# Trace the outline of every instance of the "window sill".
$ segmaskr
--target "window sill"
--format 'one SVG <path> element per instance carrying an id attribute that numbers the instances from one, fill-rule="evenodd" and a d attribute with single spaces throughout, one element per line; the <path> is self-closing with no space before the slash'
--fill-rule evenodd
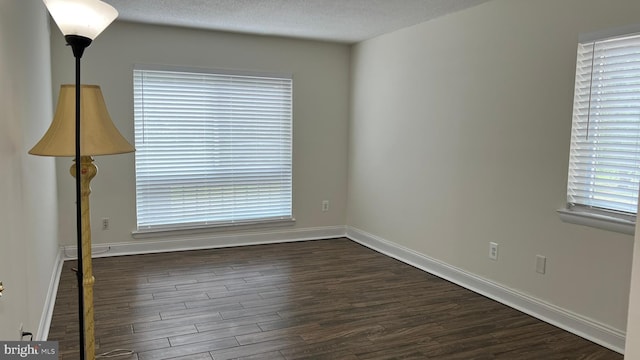
<path id="1" fill-rule="evenodd" d="M 633 235 L 635 234 L 635 222 L 633 221 L 609 215 L 597 214 L 585 211 L 562 209 L 558 209 L 557 212 L 563 222 L 592 227 L 626 234 Z"/>
<path id="2" fill-rule="evenodd" d="M 196 226 L 187 228 L 182 227 L 178 228 L 162 228 L 135 230 L 131 233 L 133 238 L 137 239 L 181 236 L 217 232 L 223 232 L 249 230 L 261 229 L 278 227 L 291 226 L 295 225 L 295 218 L 284 219 L 250 222 L 234 224 Z"/>

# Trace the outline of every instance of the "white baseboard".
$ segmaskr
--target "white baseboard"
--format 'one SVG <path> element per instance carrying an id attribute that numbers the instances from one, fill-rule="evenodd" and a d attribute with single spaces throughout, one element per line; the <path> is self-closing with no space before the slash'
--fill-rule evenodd
<path id="1" fill-rule="evenodd" d="M 35 338 L 38 341 L 46 341 L 48 337 L 49 331 L 54 309 L 62 267 L 64 262 L 64 258 L 62 249 L 59 249 L 55 260 L 53 269 L 41 317 Z"/>
<path id="2" fill-rule="evenodd" d="M 365 246 L 422 270 L 449 281 L 525 313 L 617 352 L 623 354 L 625 343 L 625 332 L 613 328 L 538 299 L 493 282 L 419 253 L 353 227 L 347 227 L 347 234 L 348 238 Z"/>
<path id="3" fill-rule="evenodd" d="M 92 247 L 94 258 L 154 253 L 208 249 L 241 246 L 303 241 L 328 239 L 346 236 L 346 226 L 325 227 L 294 229 L 282 229 L 269 231 L 240 233 L 218 235 L 202 233 L 158 238 L 153 240 L 147 239 L 123 243 L 97 244 Z M 63 250 L 65 260 L 76 259 L 77 246 L 66 246 Z"/>

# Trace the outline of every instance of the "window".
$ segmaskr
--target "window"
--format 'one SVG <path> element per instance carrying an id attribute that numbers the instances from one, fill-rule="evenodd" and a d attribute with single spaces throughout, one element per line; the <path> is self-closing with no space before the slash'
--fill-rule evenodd
<path id="1" fill-rule="evenodd" d="M 204 72 L 199 70 L 179 71 L 136 67 L 133 72 L 134 84 L 136 195 L 138 231 L 148 231 L 259 223 L 292 219 L 292 78 L 288 77 Z"/>
<path id="2" fill-rule="evenodd" d="M 622 218 L 633 219 L 637 211 L 638 190 L 640 181 L 640 34 L 580 42 L 578 46 L 576 72 L 567 199 L 569 208 L 616 216 Z"/>

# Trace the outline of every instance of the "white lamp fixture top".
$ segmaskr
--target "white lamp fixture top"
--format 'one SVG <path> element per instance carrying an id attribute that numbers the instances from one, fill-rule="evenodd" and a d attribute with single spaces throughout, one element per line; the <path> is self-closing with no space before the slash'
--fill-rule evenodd
<path id="1" fill-rule="evenodd" d="M 118 15 L 118 11 L 110 5 L 99 0 L 43 0 L 46 7 L 63 34 L 65 35 L 76 35 L 88 38 L 94 40 L 109 24 L 115 20 Z"/>

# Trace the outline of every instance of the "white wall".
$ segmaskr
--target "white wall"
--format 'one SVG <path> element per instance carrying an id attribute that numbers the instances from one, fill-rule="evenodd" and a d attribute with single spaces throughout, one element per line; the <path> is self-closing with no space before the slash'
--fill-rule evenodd
<path id="1" fill-rule="evenodd" d="M 52 119 L 50 52 L 49 41 L 49 26 L 44 5 L 39 1 L 0 0 L 0 246 L 0 279 L 6 287 L 5 296 L 0 299 L 0 340 L 19 340 L 18 331 L 20 323 L 24 323 L 24 329 L 36 334 L 40 324 L 57 253 L 57 205 L 54 159 L 31 156 L 26 153 L 43 135 Z"/>
<path id="2" fill-rule="evenodd" d="M 546 0 L 531 1 L 495 0 L 467 10 L 366 41 L 355 46 L 352 55 L 352 109 L 350 126 L 347 225 L 364 231 L 554 305 L 623 333 L 626 325 L 633 240 L 631 236 L 561 222 L 555 210 L 565 205 L 577 34 L 640 22 L 640 1 Z M 535 272 L 535 254 L 547 256 L 547 272 L 544 276 Z M 488 246 L 491 241 L 499 243 L 499 261 L 488 259 Z"/>
<path id="3" fill-rule="evenodd" d="M 86 51 L 83 60 L 83 83 L 95 83 L 102 87 L 107 105 L 115 124 L 129 141 L 133 143 L 133 113 L 132 72 L 134 64 L 160 64 L 210 68 L 292 73 L 294 78 L 293 211 L 297 229 L 344 225 L 346 216 L 347 133 L 349 85 L 349 47 L 345 45 L 259 36 L 254 36 L 117 22 L 100 35 Z M 134 154 L 121 155 L 97 157 L 99 173 L 92 183 L 91 209 L 94 244 L 150 241 L 155 239 L 131 239 L 131 231 L 136 229 Z M 57 161 L 59 202 L 61 221 L 61 242 L 65 245 L 74 245 L 73 224 L 73 180 L 68 173 L 70 159 Z M 52 35 L 53 83 L 55 99 L 60 84 L 74 81 L 72 53 L 57 30 Z M 99 220 L 104 217 L 111 218 L 111 231 L 101 231 Z M 325 199 L 330 200 L 331 208 L 329 212 L 321 213 L 321 202 Z"/>
<path id="4" fill-rule="evenodd" d="M 349 48 L 344 45 L 153 26 L 117 22 L 88 49 L 83 60 L 83 82 L 101 84 L 113 119 L 128 140 L 133 141 L 131 70 L 135 62 L 229 69 L 285 72 L 294 73 L 294 212 L 298 229 L 344 224 L 348 165 L 348 224 L 621 331 L 626 325 L 633 238 L 629 236 L 560 222 L 554 210 L 564 206 L 576 43 L 578 34 L 637 22 L 640 3 L 621 0 L 603 2 L 595 0 L 535 1 L 495 0 L 481 6 L 367 41 L 354 47 L 349 72 Z M 92 211 L 95 244 L 133 241 L 129 233 L 135 228 L 133 154 L 97 158 L 101 172 L 93 182 Z M 69 159 L 57 161 L 61 243 L 73 245 L 73 180 L 68 174 Z M 73 82 L 73 58 L 56 28 L 52 37 L 54 99 L 60 83 Z M 548 256 L 547 275 L 534 272 L 535 254 Z M 500 260 L 494 263 L 487 258 L 489 240 L 500 243 Z M 102 217 L 111 217 L 112 230 L 102 233 L 97 224 Z M 4 178 L 1 189 L 19 186 L 22 179 Z M 320 213 L 320 201 L 331 199 L 331 212 Z M 352 100 L 350 130 L 347 126 L 349 96 Z M 349 76 L 353 87 L 349 94 Z"/>
<path id="5" fill-rule="evenodd" d="M 637 217 L 636 222 L 635 244 L 634 248 L 630 295 L 627 328 L 627 334 L 625 350 L 625 359 L 640 359 L 640 230 L 637 229 L 640 225 L 640 217 Z"/>

